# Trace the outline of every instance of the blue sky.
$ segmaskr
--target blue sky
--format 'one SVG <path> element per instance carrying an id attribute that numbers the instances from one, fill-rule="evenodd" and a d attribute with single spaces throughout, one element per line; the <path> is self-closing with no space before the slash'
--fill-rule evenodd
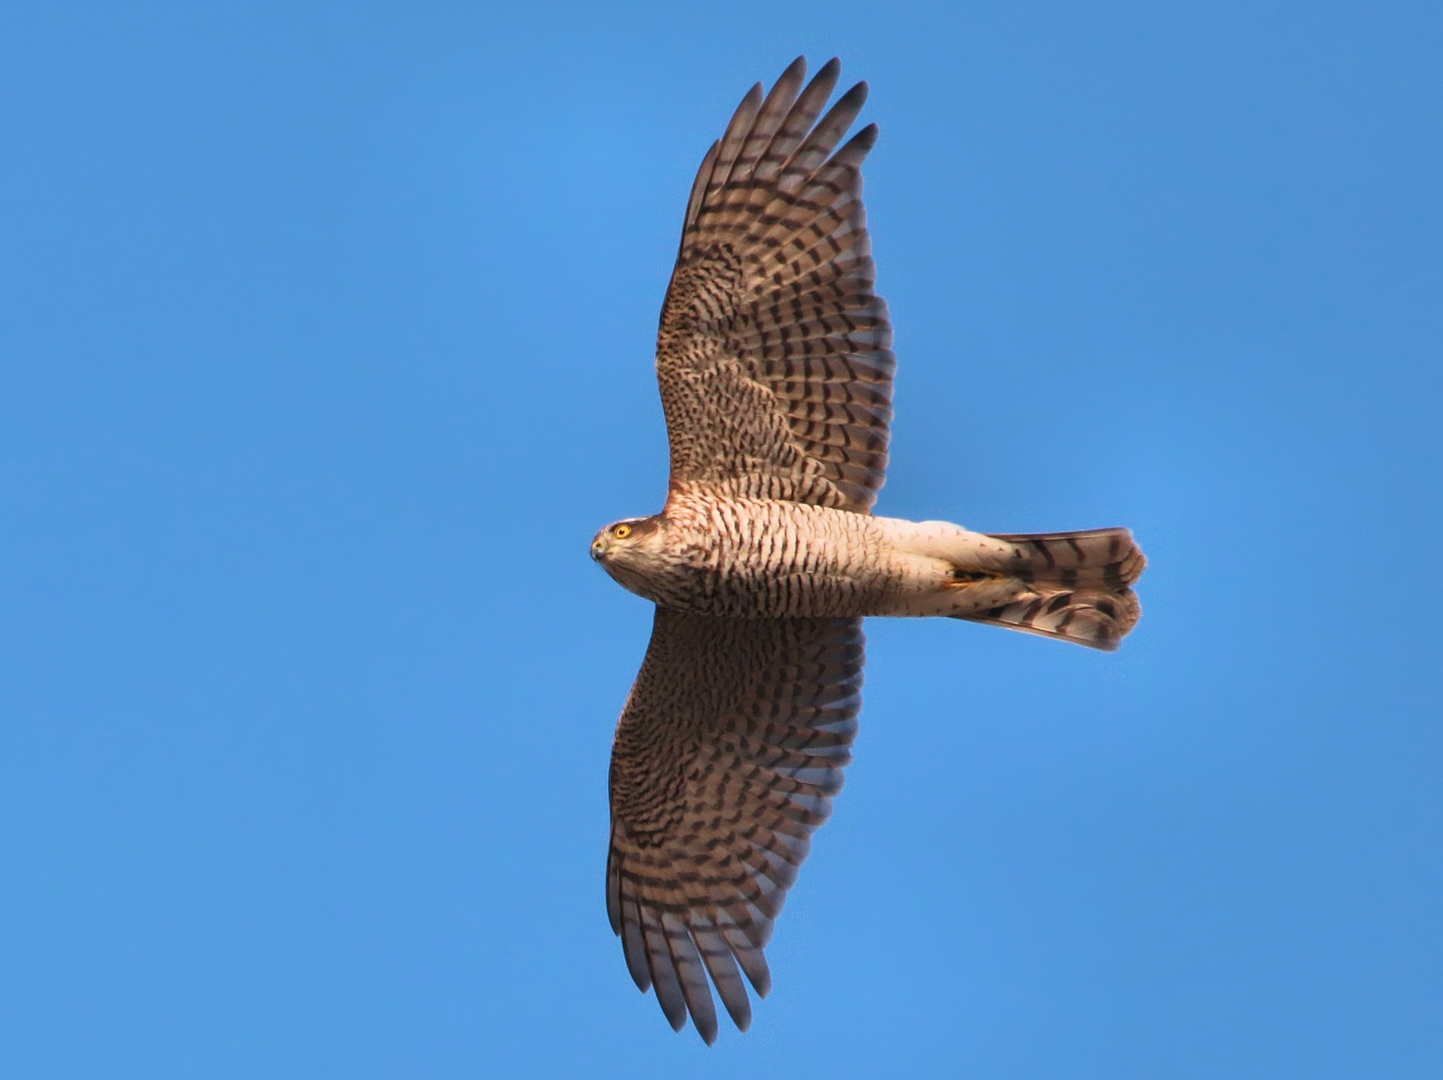
<path id="1" fill-rule="evenodd" d="M 532 5 L 299 3 L 52 5 L 8 8 L 0 41 L 0 1052 L 12 1077 L 201 1078 L 902 1075 L 995 1078 L 1431 1078 L 1443 1071 L 1443 764 L 1440 587 L 1443 20 L 1435 5 L 1385 3 Z M 650 610 L 591 564 L 586 545 L 600 524 L 660 507 L 667 456 L 650 350 L 692 172 L 746 88 L 802 53 L 870 81 L 881 140 L 865 172 L 880 283 L 898 329 L 897 425 L 881 513 L 1009 532 L 1129 524 L 1150 556 L 1140 628 L 1114 656 L 953 622 L 870 622 L 866 709 L 848 786 L 793 892 L 770 951 L 776 987 L 747 1035 L 677 1036 L 630 982 L 602 904 L 609 736 L 649 634 Z"/>

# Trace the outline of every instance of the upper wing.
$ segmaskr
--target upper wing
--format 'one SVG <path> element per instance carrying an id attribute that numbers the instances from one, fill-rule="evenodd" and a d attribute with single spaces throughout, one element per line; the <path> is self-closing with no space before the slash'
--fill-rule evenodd
<path id="1" fill-rule="evenodd" d="M 763 949 L 809 844 L 809 836 L 830 814 L 831 799 L 841 788 L 860 709 L 864 643 L 860 619 L 729 620 L 696 616 L 658 607 L 650 646 L 617 728 L 610 774 L 612 828 L 607 873 L 607 905 L 613 931 L 621 936 L 630 973 L 642 991 L 653 985 L 668 1020 L 679 1031 L 689 1011 L 702 1038 L 713 1043 L 718 1025 L 707 978 L 708 971 L 733 1021 L 745 1031 L 751 1010 L 737 965 L 763 997 L 771 984 Z"/>
<path id="2" fill-rule="evenodd" d="M 656 365 L 670 438 L 672 490 L 699 486 L 733 495 L 778 498 L 868 512 L 885 477 L 894 357 L 886 304 L 873 293 L 874 269 L 862 200 L 861 163 L 878 136 L 872 124 L 831 154 L 866 99 L 865 82 L 847 92 L 818 124 L 816 119 L 837 81 L 840 64 L 833 58 L 802 92 L 806 63 L 798 57 L 763 100 L 760 83 L 743 99 L 722 140 L 712 146 L 697 175 L 687 209 L 680 251 L 663 308 Z"/>

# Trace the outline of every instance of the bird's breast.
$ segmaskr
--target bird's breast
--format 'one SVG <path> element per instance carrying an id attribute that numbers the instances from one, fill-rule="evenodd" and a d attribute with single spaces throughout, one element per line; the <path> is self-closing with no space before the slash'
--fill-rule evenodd
<path id="1" fill-rule="evenodd" d="M 664 555 L 656 560 L 655 579 L 647 584 L 657 602 L 699 614 L 738 618 L 865 615 L 888 585 L 887 563 L 870 518 L 844 511 L 777 501 L 707 498 L 668 506 Z"/>

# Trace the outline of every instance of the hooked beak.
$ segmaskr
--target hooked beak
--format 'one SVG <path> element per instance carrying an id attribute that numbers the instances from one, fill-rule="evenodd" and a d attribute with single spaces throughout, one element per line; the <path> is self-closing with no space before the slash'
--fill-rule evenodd
<path id="1" fill-rule="evenodd" d="M 594 539 L 591 545 L 590 552 L 591 556 L 594 560 L 599 561 L 603 558 L 609 547 L 606 538 L 603 534 Z"/>

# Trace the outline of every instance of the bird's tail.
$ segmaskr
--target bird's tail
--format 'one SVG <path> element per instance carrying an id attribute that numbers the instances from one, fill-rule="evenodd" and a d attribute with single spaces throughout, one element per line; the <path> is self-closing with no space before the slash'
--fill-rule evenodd
<path id="1" fill-rule="evenodd" d="M 974 593 L 977 601 L 969 612 L 957 612 L 953 617 L 1001 626 L 1106 650 L 1115 649 L 1140 618 L 1140 605 L 1130 586 L 1141 576 L 1146 560 L 1127 529 L 1114 528 L 1079 532 L 1026 535 L 994 535 L 968 555 L 967 566 L 957 571 L 959 591 Z M 999 577 L 1009 580 L 1013 587 L 990 603 L 988 584 L 998 583 Z"/>

